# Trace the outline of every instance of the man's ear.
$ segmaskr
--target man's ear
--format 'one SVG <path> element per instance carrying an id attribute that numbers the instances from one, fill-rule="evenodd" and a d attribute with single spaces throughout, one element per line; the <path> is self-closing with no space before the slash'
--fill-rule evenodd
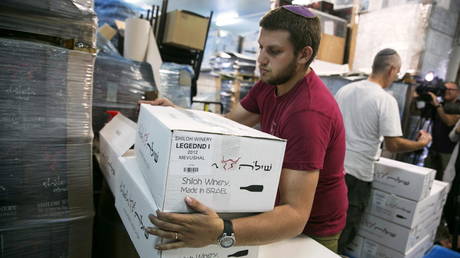
<path id="1" fill-rule="evenodd" d="M 394 71 L 395 73 L 396 71 L 396 66 L 395 68 L 392 64 L 390 67 L 390 69 L 388 69 L 388 74 L 386 75 L 391 76 L 392 76 Z"/>
<path id="2" fill-rule="evenodd" d="M 308 46 L 306 46 L 300 51 L 299 52 L 299 56 L 298 54 L 297 60 L 298 64 L 304 65 L 309 61 L 313 54 L 313 50 L 312 47 Z"/>

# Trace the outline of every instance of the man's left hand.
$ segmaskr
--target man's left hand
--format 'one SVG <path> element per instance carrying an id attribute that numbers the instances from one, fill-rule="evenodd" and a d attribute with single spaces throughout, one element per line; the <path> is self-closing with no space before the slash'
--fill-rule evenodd
<path id="1" fill-rule="evenodd" d="M 427 93 L 430 95 L 432 99 L 431 104 L 436 107 L 436 106 L 440 105 L 439 101 L 438 101 L 437 97 L 434 93 L 430 92 Z"/>
<path id="2" fill-rule="evenodd" d="M 192 209 L 198 212 L 193 214 L 182 214 L 157 211 L 156 216 L 152 214 L 149 215 L 149 219 L 158 228 L 148 228 L 148 233 L 167 239 L 175 240 L 175 241 L 156 245 L 155 248 L 159 250 L 167 250 L 185 247 L 201 247 L 217 243 L 217 238 L 223 233 L 223 220 L 219 217 L 215 211 L 205 206 L 195 199 L 187 196 L 185 199 L 187 205 Z"/>

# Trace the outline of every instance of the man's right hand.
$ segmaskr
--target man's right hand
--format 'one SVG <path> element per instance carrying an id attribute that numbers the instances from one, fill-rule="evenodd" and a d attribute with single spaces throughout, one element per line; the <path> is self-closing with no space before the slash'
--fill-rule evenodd
<path id="1" fill-rule="evenodd" d="M 424 130 L 420 130 L 419 133 L 419 135 L 417 141 L 421 143 L 425 146 L 429 144 L 432 140 L 432 138 L 431 134 Z"/>
<path id="2" fill-rule="evenodd" d="M 176 107 L 176 105 L 170 100 L 166 98 L 158 98 L 152 101 L 150 99 L 149 101 L 143 100 L 141 100 L 137 103 L 142 104 L 146 104 L 162 106 L 167 106 Z"/>

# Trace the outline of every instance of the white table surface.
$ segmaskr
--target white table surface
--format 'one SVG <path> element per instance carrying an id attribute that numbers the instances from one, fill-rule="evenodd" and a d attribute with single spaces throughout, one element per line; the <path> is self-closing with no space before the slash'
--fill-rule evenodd
<path id="1" fill-rule="evenodd" d="M 292 258 L 336 258 L 341 257 L 320 244 L 316 241 L 304 235 L 298 237 L 266 245 L 260 246 L 259 251 L 259 258 L 283 258 L 287 257 Z"/>

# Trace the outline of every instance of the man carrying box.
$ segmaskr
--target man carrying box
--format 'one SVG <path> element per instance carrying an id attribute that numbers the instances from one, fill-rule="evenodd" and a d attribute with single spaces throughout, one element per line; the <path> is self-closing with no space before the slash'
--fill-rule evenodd
<path id="1" fill-rule="evenodd" d="M 337 251 L 337 242 L 345 223 L 348 204 L 343 165 L 345 149 L 345 132 L 340 111 L 332 95 L 316 74 L 309 66 L 317 52 L 320 40 L 320 20 L 305 7 L 289 5 L 273 10 L 266 14 L 260 22 L 261 30 L 259 38 L 260 52 L 258 59 L 260 66 L 261 79 L 235 109 L 225 117 L 248 126 L 253 126 L 260 122 L 262 131 L 287 140 L 287 144 L 279 186 L 279 196 L 274 210 L 249 217 L 234 219 L 230 221 L 223 220 L 211 209 L 189 196 L 185 200 L 188 206 L 198 212 L 194 214 L 183 214 L 159 212 L 149 217 L 156 228 L 150 228 L 149 233 L 176 241 L 169 243 L 159 244 L 155 248 L 165 250 L 186 247 L 201 247 L 218 242 L 223 248 L 235 245 L 261 245 L 293 237 L 305 233 L 333 251 Z M 175 106 L 168 99 L 160 99 L 150 103 L 154 105 Z"/>

